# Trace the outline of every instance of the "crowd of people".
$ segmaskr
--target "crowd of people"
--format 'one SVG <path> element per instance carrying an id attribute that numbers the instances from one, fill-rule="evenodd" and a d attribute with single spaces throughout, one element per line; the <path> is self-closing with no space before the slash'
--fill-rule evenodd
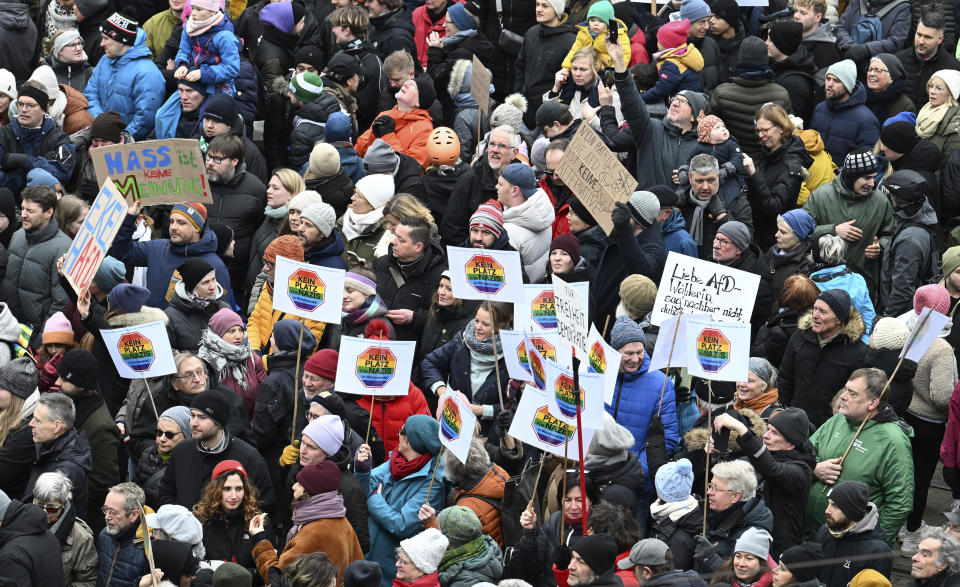
<path id="1" fill-rule="evenodd" d="M 264 585 L 372 587 L 575 586 L 889 587 L 895 556 L 911 558 L 911 587 L 960 585 L 960 327 L 952 320 L 960 295 L 960 63 L 956 58 L 959 9 L 949 0 L 771 0 L 766 7 L 741 6 L 734 0 L 681 0 L 653 6 L 620 0 L 129 0 L 0 1 L 0 585 Z M 549 285 L 553 276 L 586 284 L 590 320 L 622 358 L 603 421 L 579 462 L 550 454 L 509 435 L 525 383 L 510 378 L 499 333 L 525 323 L 520 304 L 460 299 L 454 293 L 447 246 L 517 252 L 525 283 Z M 734 384 L 700 380 L 679 369 L 649 369 L 658 332 L 651 315 L 669 251 L 757 275 L 748 377 Z M 100 190 L 95 148 L 164 139 L 197 139 L 210 187 L 210 201 L 130 206 L 89 286 L 78 294 L 65 274 L 64 261 Z M 416 342 L 408 394 L 379 398 L 336 381 L 342 337 Z M 346 272 L 339 324 L 296 318 L 274 307 L 276 267 L 280 257 Z M 168 377 L 121 378 L 102 331 L 159 322 L 166 326 L 176 368 Z M 608 211 L 560 165 L 592 132 L 639 183 Z M 479 421 L 466 463 L 441 447 L 436 409 L 445 394 L 459 394 Z M 902 357 L 926 308 L 949 317 L 918 361 Z M 955 501 L 948 512 L 928 513 L 927 498 L 939 470 Z"/>

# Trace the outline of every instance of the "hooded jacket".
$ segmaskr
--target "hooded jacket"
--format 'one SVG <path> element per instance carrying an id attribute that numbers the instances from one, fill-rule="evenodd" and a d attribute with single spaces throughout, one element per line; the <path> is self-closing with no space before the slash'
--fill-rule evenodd
<path id="1" fill-rule="evenodd" d="M 885 540 L 884 532 L 880 525 L 877 505 L 868 502 L 869 509 L 865 516 L 850 530 L 840 538 L 833 536 L 825 524 L 818 529 L 814 540 L 822 546 L 824 560 L 838 560 L 836 564 L 822 566 L 817 576 L 825 587 L 846 587 L 859 572 L 865 569 L 874 569 L 887 578 L 891 578 L 893 553 Z"/>
<path id="2" fill-rule="evenodd" d="M 289 130 L 289 149 L 288 164 L 293 169 L 300 169 L 308 160 L 313 147 L 316 143 L 325 141 L 325 125 L 330 114 L 342 111 L 339 102 L 332 93 L 322 92 L 314 101 L 305 105 L 287 118 L 292 121 L 292 126 Z"/>
<path id="3" fill-rule="evenodd" d="M 223 92 L 233 96 L 236 92 L 234 81 L 240 71 L 239 40 L 234 33 L 234 28 L 229 18 L 225 15 L 221 22 L 213 26 L 202 34 L 191 36 L 185 33 L 181 34 L 179 49 L 174 61 L 177 66 L 185 66 L 190 70 L 199 70 L 201 74 L 200 82 L 206 85 L 206 94 Z"/>
<path id="4" fill-rule="evenodd" d="M 825 146 L 819 133 L 815 130 L 806 129 L 797 131 L 797 136 L 802 140 L 807 153 L 812 159 L 812 163 L 805 167 L 810 176 L 805 178 L 801 184 L 796 203 L 799 206 L 803 206 L 813 190 L 831 181 L 835 178 L 837 167 L 829 153 L 825 152 Z"/>
<path id="5" fill-rule="evenodd" d="M 545 191 L 537 188 L 537 191 L 518 206 L 506 208 L 503 212 L 503 227 L 509 236 L 510 244 L 519 252 L 525 273 L 529 276 L 532 282 L 537 282 L 543 277 L 552 239 L 551 229 L 555 215 L 554 209 Z"/>
<path id="6" fill-rule="evenodd" d="M 332 230 L 330 235 L 327 238 L 317 242 L 310 249 L 305 251 L 305 262 L 316 265 L 338 269 L 347 269 L 346 265 L 342 259 L 345 248 L 345 243 L 340 233 L 336 230 Z"/>
<path id="7" fill-rule="evenodd" d="M 20 189 L 13 189 L 18 178 L 22 181 L 28 170 L 34 168 L 41 169 L 53 175 L 62 185 L 66 185 L 73 171 L 76 162 L 75 149 L 67 134 L 57 126 L 53 118 L 45 114 L 40 127 L 30 129 L 22 127 L 17 119 L 12 120 L 9 125 L 0 126 L 0 157 L 9 153 L 21 153 L 30 156 L 29 168 L 20 171 L 0 170 L 0 183 L 16 192 Z"/>
<path id="8" fill-rule="evenodd" d="M 38 31 L 31 18 L 27 5 L 18 3 L 2 3 L 0 7 L 0 28 L 3 32 L 0 44 L 0 63 L 13 74 L 16 80 L 27 80 L 36 66 L 39 56 Z"/>
<path id="9" fill-rule="evenodd" d="M 79 517 L 87 518 L 88 488 L 88 477 L 92 469 L 91 449 L 86 434 L 71 429 L 52 441 L 42 444 L 35 444 L 35 458 L 23 498 L 24 503 L 33 499 L 33 489 L 37 479 L 42 473 L 57 471 L 63 473 L 72 481 L 74 489 L 72 502 Z"/>
<path id="10" fill-rule="evenodd" d="M 591 226 L 586 229 L 573 233 L 579 241 L 581 258 L 586 260 L 591 268 L 598 269 L 606 245 L 606 240 L 607 236 L 599 226 Z M 683 241 L 682 235 L 671 235 L 678 237 L 678 240 Z M 664 241 L 667 242 L 667 235 L 663 234 Z M 666 251 L 673 250 L 666 246 Z M 594 271 L 594 278 L 597 276 Z"/>
<path id="11" fill-rule="evenodd" d="M 483 534 L 483 550 L 474 556 L 469 558 L 451 563 L 447 566 L 441 565 L 438 569 L 438 578 L 441 585 L 445 587 L 471 587 L 479 583 L 489 582 L 499 580 L 503 572 L 502 552 L 497 543 L 488 535 Z"/>
<path id="12" fill-rule="evenodd" d="M 836 43 L 837 39 L 831 31 L 834 26 L 828 22 L 819 25 L 814 31 L 802 39 L 800 47 L 804 48 L 813 56 L 816 67 L 820 69 L 826 68 L 842 59 Z"/>
<path id="13" fill-rule="evenodd" d="M 842 102 L 831 100 L 825 100 L 816 105 L 808 128 L 818 131 L 823 138 L 828 152 L 837 166 L 842 166 L 847 153 L 857 148 L 872 149 L 879 139 L 880 124 L 866 104 L 866 89 L 862 83 L 858 82 L 848 99 Z"/>
<path id="14" fill-rule="evenodd" d="M 264 283 L 259 296 L 254 310 L 251 314 L 247 326 L 247 332 L 251 347 L 255 351 L 260 351 L 263 355 L 268 352 L 269 340 L 277 321 L 287 318 L 286 313 L 273 308 L 273 285 Z M 304 318 L 303 323 L 313 334 L 316 341 L 321 340 L 325 329 L 325 323 Z"/>
<path id="15" fill-rule="evenodd" d="M 54 535 L 48 531 L 46 516 L 42 510 L 31 503 L 12 499 L 9 504 L 0 526 L 0 576 L 5 585 L 39 585 L 56 587 L 65 585 L 62 566 L 60 558 L 61 547 Z"/>
<path id="16" fill-rule="evenodd" d="M 832 267 L 821 267 L 822 263 L 814 266 L 815 270 L 809 276 L 815 283 L 820 291 L 825 291 L 829 289 L 842 289 L 848 293 L 851 299 L 852 307 L 859 312 L 865 328 L 861 339 L 865 345 L 869 343 L 869 330 L 866 329 L 866 325 L 872 325 L 877 317 L 866 282 L 860 274 L 853 271 L 843 264 Z"/>
<path id="17" fill-rule="evenodd" d="M 813 163 L 813 159 L 806 150 L 804 143 L 799 137 L 791 136 L 778 148 L 772 151 L 761 145 L 759 153 L 755 158 L 755 174 L 746 177 L 754 225 L 754 238 L 761 249 L 765 250 L 775 243 L 774 235 L 777 229 L 777 216 L 795 207 L 806 170 Z"/>
<path id="18" fill-rule="evenodd" d="M 589 29 L 589 19 L 576 25 L 577 34 L 574 41 L 561 65 L 563 69 L 570 70 L 572 57 L 580 48 L 592 47 L 600 56 L 606 66 L 612 66 L 612 61 L 605 46 L 607 31 L 601 34 L 593 35 Z M 615 18 L 619 30 L 625 34 L 618 34 L 618 42 L 622 50 L 624 61 L 629 63 L 631 56 L 631 48 L 629 35 L 625 33 L 630 29 L 621 19 Z"/>
<path id="19" fill-rule="evenodd" d="M 154 129 L 155 116 L 162 103 L 165 90 L 165 83 L 162 75 L 152 61 L 152 54 L 146 44 L 146 33 L 138 28 L 135 43 L 122 56 L 115 58 L 103 57 L 97 64 L 87 84 L 84 94 L 90 104 L 89 113 L 95 117 L 107 110 L 117 111 L 127 124 L 127 129 L 136 140 L 144 140 Z"/>
<path id="20" fill-rule="evenodd" d="M 745 153 L 755 158 L 762 148 L 756 133 L 755 117 L 758 110 L 767 103 L 773 103 L 781 106 L 788 112 L 792 112 L 791 97 L 788 90 L 774 81 L 773 72 L 767 68 L 740 71 L 740 76 L 731 77 L 730 82 L 718 85 L 710 96 L 709 113 L 720 117 L 725 123 L 731 134 L 737 141 Z"/>
<path id="21" fill-rule="evenodd" d="M 913 295 L 917 288 L 926 283 L 931 276 L 931 256 L 935 253 L 937 245 L 925 226 L 937 231 L 938 221 L 935 212 L 929 201 L 924 200 L 922 206 L 913 214 L 908 216 L 904 210 L 895 210 L 894 215 L 896 226 L 882 260 L 879 292 L 884 316 L 897 316 L 913 309 Z"/>
<path id="22" fill-rule="evenodd" d="M 614 318 L 619 297 L 619 288 L 622 281 L 629 275 L 638 273 L 647 277 L 655 283 L 659 282 L 665 265 L 667 253 L 659 226 L 651 225 L 635 236 L 632 227 L 622 231 L 614 228 L 612 236 L 605 239 L 605 246 L 596 269 L 591 287 L 590 301 L 592 308 L 590 313 L 594 323 L 602 325 L 608 315 Z"/>
<path id="23" fill-rule="evenodd" d="M 16 352 L 14 346 L 18 343 L 20 335 L 19 321 L 15 318 L 8 304 L 0 302 L 0 364 L 5 364 L 16 358 Z"/>
<path id="24" fill-rule="evenodd" d="M 71 245 L 72 240 L 60 230 L 56 220 L 51 218 L 47 226 L 39 230 L 27 232 L 23 229 L 17 231 L 11 241 L 8 253 L 8 263 L 2 291 L 11 293 L 7 302 L 12 313 L 24 322 L 33 325 L 38 330 L 52 314 L 65 308 L 68 301 L 67 295 L 60 286 L 57 271 L 57 259 L 67 252 Z"/>
<path id="25" fill-rule="evenodd" d="M 770 61 L 769 65 L 776 75 L 775 82 L 788 91 L 793 113 L 805 121 L 809 121 L 815 106 L 818 101 L 819 89 L 815 77 L 818 69 L 815 63 L 814 58 L 802 45 L 792 54 L 782 61 L 778 62 Z"/>
<path id="26" fill-rule="evenodd" d="M 859 480 L 869 485 L 869 501 L 875 504 L 879 515 L 879 524 L 888 544 L 894 544 L 899 529 L 912 509 L 914 485 L 914 472 L 911 442 L 913 430 L 888 406 L 864 424 L 851 458 L 844 461 L 842 470 L 836 484 L 847 480 Z M 810 441 L 816 451 L 818 461 L 842 457 L 862 421 L 854 420 L 839 413 L 832 417 L 811 436 Z M 822 492 L 824 484 L 815 478 L 809 492 L 804 529 L 805 536 L 813 536 L 824 523 L 828 494 Z"/>
<path id="27" fill-rule="evenodd" d="M 516 59 L 514 70 L 514 87 L 528 99 L 528 106 L 523 118 L 526 125 L 531 128 L 535 127 L 535 113 L 543 101 L 542 95 L 553 87 L 555 72 L 559 70 L 564 59 L 577 35 L 577 30 L 569 22 L 567 16 L 563 15 L 559 24 L 555 27 L 547 27 L 539 23 L 525 31 L 523 46 Z"/>

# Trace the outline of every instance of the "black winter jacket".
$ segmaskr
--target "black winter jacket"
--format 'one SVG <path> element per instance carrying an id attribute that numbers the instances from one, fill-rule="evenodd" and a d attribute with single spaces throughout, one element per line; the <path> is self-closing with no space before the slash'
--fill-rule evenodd
<path id="1" fill-rule="evenodd" d="M 752 326 L 751 334 L 755 335 L 765 323 L 774 305 L 771 283 L 771 275 L 764 259 L 759 249 L 756 245 L 751 244 L 748 250 L 743 252 L 737 259 L 727 265 L 733 268 L 752 273 L 761 277 L 750 321 Z"/>
<path id="2" fill-rule="evenodd" d="M 412 14 L 406 9 L 402 7 L 398 9 L 380 16 L 370 18 L 371 30 L 369 36 L 369 42 L 373 45 L 382 62 L 394 51 L 405 50 L 414 58 L 415 67 L 417 63 L 417 50 L 414 38 L 415 30 L 412 20 Z"/>
<path id="3" fill-rule="evenodd" d="M 64 585 L 63 569 L 61 561 L 61 549 L 57 538 L 49 531 L 46 516 L 42 509 L 29 502 L 24 503 L 16 499 L 11 499 L 0 526 L 0 584 L 5 587 L 48 586 L 56 587 Z"/>
<path id="4" fill-rule="evenodd" d="M 218 515 L 203 525 L 203 544 L 206 551 L 206 560 L 234 562 L 250 571 L 252 576 L 259 577 L 252 553 L 254 544 L 248 533 L 248 526 L 245 522 L 242 512 L 238 509 L 232 512 L 225 518 Z"/>
<path id="5" fill-rule="evenodd" d="M 30 16 L 28 5 L 19 3 L 2 3 L 0 7 L 0 40 L 0 63 L 4 63 L 4 68 L 11 72 L 17 80 L 25 81 L 29 78 L 36 66 L 39 56 L 38 31 Z"/>
<path id="6" fill-rule="evenodd" d="M 927 199 L 936 212 L 938 220 L 943 224 L 947 219 L 943 212 L 939 177 L 943 158 L 940 150 L 930 139 L 920 139 L 912 150 L 891 163 L 893 171 L 908 169 L 915 171 L 924 177 L 927 183 Z"/>
<path id="7" fill-rule="evenodd" d="M 268 375 L 260 384 L 257 393 L 257 400 L 252 417 L 253 428 L 257 441 L 257 449 L 268 463 L 268 469 L 274 472 L 277 468 L 276 463 L 283 449 L 289 442 L 292 423 L 294 388 L 296 379 L 297 351 L 281 351 L 266 357 Z"/>
<path id="8" fill-rule="evenodd" d="M 719 51 L 723 58 L 722 67 L 723 80 L 728 80 L 733 76 L 732 72 L 734 68 L 739 62 L 739 53 L 740 47 L 746 35 L 744 27 L 740 26 L 736 31 L 734 37 L 727 39 L 708 33 L 708 35 L 717 45 Z"/>
<path id="9" fill-rule="evenodd" d="M 159 494 L 159 489 L 160 483 L 165 473 L 166 467 L 160 456 L 155 443 L 144 451 L 137 464 L 134 481 L 144 490 L 146 502 L 145 504 L 155 510 L 160 507 Z"/>
<path id="10" fill-rule="evenodd" d="M 24 418 L 18 426 L 9 432 L 0 449 L 0 489 L 9 496 L 22 496 L 28 487 L 27 482 L 30 476 L 30 472 L 35 456 L 35 444 L 32 437 L 32 429 L 28 424 L 32 415 Z"/>
<path id="11" fill-rule="evenodd" d="M 700 71 L 701 91 L 709 96 L 715 87 L 729 80 L 725 74 L 725 63 L 724 56 L 721 52 L 717 43 L 714 39 L 708 35 L 699 40 L 688 39 L 700 52 L 704 61 L 703 69 Z"/>
<path id="12" fill-rule="evenodd" d="M 761 154 L 755 161 L 755 173 L 751 176 L 747 176 L 747 192 L 753 214 L 754 238 L 762 250 L 766 250 L 775 243 L 776 223 L 777 216 L 796 207 L 801 185 L 804 180 L 804 170 L 813 164 L 813 159 L 806 150 L 801 138 L 793 136 L 778 148 L 771 152 L 764 147 Z"/>
<path id="13" fill-rule="evenodd" d="M 285 225 L 287 217 L 275 218 L 264 216 L 264 219 L 251 238 L 249 258 L 244 285 L 239 300 L 243 301 L 249 299 L 259 274 L 263 268 L 263 256 L 266 249 L 272 241 L 278 237 L 280 232 Z"/>
<path id="14" fill-rule="evenodd" d="M 590 301 L 592 308 L 590 315 L 594 323 L 601 330 L 607 316 L 616 319 L 615 311 L 619 300 L 619 285 L 627 276 L 638 273 L 646 276 L 655 283 L 659 283 L 666 260 L 666 251 L 659 225 L 647 227 L 640 235 L 634 236 L 632 227 L 622 230 L 614 229 L 613 234 L 607 240 L 606 246 L 601 257 L 591 289 Z"/>
<path id="15" fill-rule="evenodd" d="M 306 189 L 316 191 L 322 196 L 323 202 L 333 206 L 337 218 L 341 218 L 349 206 L 354 190 L 354 183 L 346 172 L 341 168 L 336 175 L 330 177 L 305 179 Z M 401 189 L 395 189 L 395 193 L 401 193 Z"/>
<path id="16" fill-rule="evenodd" d="M 730 78 L 729 82 L 718 85 L 712 93 L 709 104 L 708 112 L 721 118 L 743 151 L 752 157 L 756 157 L 760 151 L 761 145 L 757 136 L 755 126 L 755 115 L 758 109 L 767 103 L 774 103 L 783 107 L 788 112 L 792 111 L 791 98 L 787 90 L 775 82 L 772 71 L 766 69 L 763 73 L 756 71 L 743 71 L 740 75 Z"/>
<path id="17" fill-rule="evenodd" d="M 456 182 L 472 167 L 467 163 L 459 161 L 454 166 L 442 168 L 434 166 L 427 167 L 424 171 L 421 184 L 425 195 L 424 202 L 430 210 L 435 222 L 440 229 L 441 241 L 444 245 L 456 245 L 463 241 L 463 237 L 456 240 L 447 240 L 459 236 L 458 234 L 448 235 L 446 230 L 461 231 L 464 226 L 446 226 L 444 219 L 449 203 L 454 198 Z"/>
<path id="18" fill-rule="evenodd" d="M 917 363 L 905 358 L 900 365 L 895 377 L 890 383 L 887 395 L 888 402 L 898 416 L 903 417 L 912 400 L 913 390 L 912 381 L 917 371 Z M 900 349 L 878 349 L 868 348 L 864 360 L 864 367 L 878 368 L 884 371 L 888 378 L 892 375 L 894 369 L 899 361 Z"/>
<path id="19" fill-rule="evenodd" d="M 422 182 L 423 168 L 416 159 L 404 153 L 396 153 L 399 159 L 399 163 L 396 170 L 393 174 L 395 186 L 395 193 L 407 193 L 412 195 L 422 202 L 426 196 Z"/>
<path id="20" fill-rule="evenodd" d="M 78 64 L 72 64 L 60 61 L 55 55 L 51 54 L 44 57 L 44 63 L 52 68 L 59 84 L 67 85 L 81 93 L 86 89 L 86 85 L 93 72 L 93 68 L 86 59 Z"/>
<path id="21" fill-rule="evenodd" d="M 478 31 L 475 35 L 463 39 L 452 46 L 432 47 L 428 48 L 428 60 L 427 73 L 433 79 L 438 98 L 444 108 L 444 122 L 452 122 L 455 111 L 452 99 L 447 90 L 450 80 L 451 71 L 456 61 L 461 59 L 472 60 L 474 56 L 490 70 L 493 63 L 492 58 L 494 47 L 484 34 Z"/>
<path id="22" fill-rule="evenodd" d="M 295 113 L 292 122 L 292 128 L 289 135 L 289 149 L 288 164 L 292 169 L 299 170 L 309 159 L 310 154 L 315 144 L 325 140 L 325 124 L 330 114 L 340 111 L 339 101 L 332 94 L 323 92 L 312 102 L 305 105 Z"/>
<path id="23" fill-rule="evenodd" d="M 931 59 L 921 60 L 912 45 L 897 52 L 896 55 L 903 65 L 906 72 L 906 87 L 904 92 L 912 101 L 917 110 L 921 108 L 929 101 L 926 86 L 931 76 L 938 71 L 945 69 L 960 69 L 960 64 L 951 51 L 946 49 L 946 44 L 942 45 Z M 948 3 L 941 3 L 948 6 Z"/>
<path id="24" fill-rule="evenodd" d="M 766 250 L 765 259 L 770 275 L 772 294 L 774 306 L 766 310 L 774 312 L 778 309 L 777 302 L 784 284 L 789 277 L 796 274 L 808 275 L 812 272 L 814 264 L 812 259 L 811 242 L 808 240 L 799 242 L 795 249 L 787 253 L 776 254 L 775 245 Z"/>
<path id="25" fill-rule="evenodd" d="M 397 337 L 401 340 L 418 340 L 423 328 L 433 295 L 440 281 L 441 273 L 447 269 L 447 261 L 444 251 L 436 241 L 429 241 L 422 257 L 404 270 L 393 254 L 393 248 L 391 243 L 387 254 L 376 259 L 374 269 L 377 279 L 377 293 L 390 309 L 406 309 L 413 310 L 412 322 L 402 325 L 396 325 Z"/>
<path id="26" fill-rule="evenodd" d="M 447 308 L 439 307 L 428 312 L 425 324 L 420 338 L 414 363 L 417 376 L 413 378 L 420 390 L 429 389 L 429 385 L 423 385 L 422 378 L 419 374 L 422 367 L 422 361 L 426 356 L 453 340 L 474 317 L 480 304 L 480 300 L 461 300 L 460 306 Z"/>
<path id="27" fill-rule="evenodd" d="M 874 569 L 889 579 L 892 571 L 892 559 L 891 548 L 885 541 L 884 531 L 879 523 L 877 508 L 872 502 L 867 502 L 870 508 L 865 517 L 841 538 L 833 537 L 825 523 L 818 531 L 814 540 L 822 546 L 824 559 L 838 562 L 821 567 L 818 577 L 825 587 L 846 587 L 856 574 L 867 568 Z"/>
<path id="28" fill-rule="evenodd" d="M 207 206 L 208 213 L 207 222 L 225 224 L 232 229 L 235 242 L 234 255 L 229 261 L 230 282 L 239 290 L 245 281 L 253 234 L 263 219 L 263 211 L 266 205 L 266 188 L 262 181 L 251 173 L 240 168 L 232 178 L 224 183 L 211 183 L 212 203 Z"/>
<path id="29" fill-rule="evenodd" d="M 164 311 L 169 319 L 167 329 L 171 346 L 174 350 L 195 352 L 199 349 L 202 332 L 207 328 L 210 319 L 219 309 L 231 307 L 221 298 L 202 307 L 181 295 L 182 287 L 178 287 L 170 299 L 170 304 Z"/>
<path id="30" fill-rule="evenodd" d="M 471 352 L 464 341 L 463 330 L 449 342 L 424 358 L 422 366 L 425 390 L 429 390 L 434 382 L 446 382 L 448 388 L 460 391 L 475 405 L 493 405 L 495 414 L 499 412 L 496 371 L 491 370 L 479 389 L 474 389 L 471 380 Z M 501 382 L 507 381 L 509 377 L 502 349 L 497 349 L 501 352 L 497 364 Z M 488 429 L 493 420 L 485 420 L 480 423 Z"/>
<path id="31" fill-rule="evenodd" d="M 382 62 L 375 49 L 368 41 L 355 40 L 346 46 L 340 46 L 339 49 L 348 54 L 356 56 L 361 62 L 362 74 L 361 83 L 355 94 L 358 105 L 356 117 L 358 126 L 361 130 L 369 128 L 379 112 L 377 108 L 380 95 L 387 90 L 386 77 L 382 69 Z"/>
<path id="32" fill-rule="evenodd" d="M 490 168 L 486 154 L 484 152 L 470 167 L 468 171 L 459 176 L 449 197 L 440 230 L 441 238 L 444 243 L 456 246 L 467 238 L 469 219 L 477 209 L 480 204 L 490 199 L 497 199 L 497 193 L 496 186 L 499 176 Z"/>
<path id="33" fill-rule="evenodd" d="M 696 546 L 695 537 L 702 533 L 703 505 L 699 505 L 675 521 L 668 516 L 662 518 L 653 518 L 651 537 L 658 539 L 666 543 L 672 552 L 675 566 L 684 569 L 693 569 L 694 555 Z"/>
<path id="34" fill-rule="evenodd" d="M 795 52 L 779 63 L 770 62 L 770 66 L 776 74 L 776 82 L 787 90 L 790 97 L 793 113 L 805 121 L 809 121 L 816 103 L 822 99 L 818 94 L 818 88 L 815 77 L 817 68 L 812 55 L 802 46 Z"/>
<path id="35" fill-rule="evenodd" d="M 71 429 L 51 442 L 35 446 L 33 463 L 23 496 L 23 502 L 30 502 L 33 498 L 33 489 L 37 479 L 41 474 L 56 471 L 65 474 L 73 484 L 73 496 L 72 500 L 77 516 L 84 520 L 87 516 L 88 493 L 88 477 L 93 468 L 90 445 L 85 434 Z"/>
<path id="36" fill-rule="evenodd" d="M 515 60 L 513 88 L 526 97 L 528 103 L 523 122 L 530 128 L 536 128 L 535 115 L 543 100 L 543 95 L 553 87 L 555 73 L 559 70 L 577 35 L 577 30 L 565 16 L 557 27 L 547 27 L 541 24 L 537 24 L 528 29 L 524 35 L 523 47 Z"/>

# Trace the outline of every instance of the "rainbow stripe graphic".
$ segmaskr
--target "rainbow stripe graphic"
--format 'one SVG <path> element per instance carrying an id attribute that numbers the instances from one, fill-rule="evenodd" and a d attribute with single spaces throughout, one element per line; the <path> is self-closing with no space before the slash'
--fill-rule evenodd
<path id="1" fill-rule="evenodd" d="M 531 307 L 531 319 L 542 328 L 547 329 L 552 329 L 557 328 L 554 294 L 552 290 L 546 290 L 532 300 Z"/>
<path id="2" fill-rule="evenodd" d="M 588 357 L 588 372 L 597 373 L 602 374 L 606 372 L 606 359 L 603 345 L 598 340 L 590 347 Z"/>
<path id="3" fill-rule="evenodd" d="M 143 372 L 148 371 L 155 358 L 152 342 L 147 338 L 138 332 L 131 332 L 123 335 L 119 340 L 118 345 L 118 350 L 122 360 L 132 370 L 138 372 Z"/>
<path id="4" fill-rule="evenodd" d="M 536 411 L 532 424 L 536 437 L 543 443 L 555 446 L 562 444 L 572 437 L 575 432 L 575 426 L 569 425 L 550 414 L 549 410 L 547 406 L 543 406 Z"/>
<path id="5" fill-rule="evenodd" d="M 325 284 L 316 272 L 301 268 L 291 274 L 288 281 L 287 294 L 291 301 L 298 309 L 311 312 L 315 310 L 324 303 L 325 295 Z"/>
<path id="6" fill-rule="evenodd" d="M 557 380 L 555 386 L 555 395 L 561 414 L 568 418 L 576 418 L 577 410 L 574 391 L 574 380 L 563 373 Z M 583 392 L 581 387 L 580 394 L 580 408 L 582 412 L 584 407 Z"/>
<path id="7" fill-rule="evenodd" d="M 491 255 L 475 255 L 467 262 L 465 274 L 467 282 L 480 293 L 489 294 L 494 294 L 504 287 L 505 283 L 505 270 Z"/>
<path id="8" fill-rule="evenodd" d="M 397 365 L 397 358 L 388 347 L 372 347 L 361 352 L 357 359 L 356 370 L 357 377 L 366 388 L 381 388 L 395 376 Z"/>
<path id="9" fill-rule="evenodd" d="M 452 441 L 459 437 L 462 427 L 462 419 L 458 405 L 452 400 L 448 398 L 445 402 L 442 413 L 440 423 L 440 432 L 447 441 Z"/>
<path id="10" fill-rule="evenodd" d="M 730 355 L 731 347 L 730 342 L 719 329 L 707 328 L 698 335 L 696 345 L 697 359 L 704 371 L 715 373 L 722 369 L 730 360 Z"/>

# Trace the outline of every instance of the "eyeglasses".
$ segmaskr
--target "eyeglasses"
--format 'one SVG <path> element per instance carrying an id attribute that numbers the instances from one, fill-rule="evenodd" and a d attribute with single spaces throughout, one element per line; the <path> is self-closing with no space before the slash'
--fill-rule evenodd
<path id="1" fill-rule="evenodd" d="M 206 374 L 203 369 L 199 369 L 192 372 L 188 372 L 182 375 L 177 375 L 176 378 L 179 379 L 184 380 L 203 379 Z"/>
<path id="2" fill-rule="evenodd" d="M 400 437 L 401 436 L 406 436 L 406 434 L 405 425 L 403 428 L 402 426 L 398 433 Z"/>
<path id="3" fill-rule="evenodd" d="M 34 499 L 33 502 L 34 504 L 39 506 L 47 513 L 51 514 L 55 514 L 59 512 L 63 509 L 63 505 L 55 505 L 51 503 L 45 503 L 40 500 Z"/>
<path id="4" fill-rule="evenodd" d="M 30 110 L 40 108 L 40 105 L 36 103 L 31 104 L 22 102 L 23 101 L 17 101 L 15 106 L 19 109 Z"/>
<path id="5" fill-rule="evenodd" d="M 78 40 L 74 42 L 66 45 L 65 44 L 64 48 L 78 48 L 83 47 L 84 44 L 82 40 Z"/>
<path id="6" fill-rule="evenodd" d="M 214 163 L 218 165 L 222 163 L 225 159 L 229 158 L 225 156 L 213 156 L 208 153 L 205 157 L 205 159 Z"/>
<path id="7" fill-rule="evenodd" d="M 274 267 L 276 263 L 265 260 L 263 262 L 263 266 L 265 269 L 269 269 Z"/>
<path id="8" fill-rule="evenodd" d="M 767 135 L 771 133 L 775 130 L 777 130 L 780 128 L 776 126 L 762 127 L 756 126 L 756 133 L 759 135 Z"/>
<path id="9" fill-rule="evenodd" d="M 889 71 L 890 70 L 873 67 L 871 67 L 866 70 L 868 74 L 874 74 L 878 75 L 884 73 L 888 73 Z"/>
<path id="10" fill-rule="evenodd" d="M 691 105 L 689 101 L 689 100 L 680 96 L 676 96 L 671 100 L 670 104 L 672 105 L 676 103 L 682 106 L 685 105 L 689 106 Z"/>
<path id="11" fill-rule="evenodd" d="M 182 434 L 181 432 L 177 432 L 163 431 L 159 429 L 155 429 L 155 436 L 158 438 L 162 436 L 169 440 L 174 440 L 177 436 Z"/>
<path id="12" fill-rule="evenodd" d="M 714 242 L 721 246 L 721 247 L 725 247 L 732 244 L 732 242 L 728 240 L 720 238 L 721 237 L 715 237 Z"/>
<path id="13" fill-rule="evenodd" d="M 714 484 L 710 483 L 712 484 L 708 484 L 708 491 L 715 493 L 728 492 L 734 492 L 733 490 L 717 488 Z"/>
<path id="14" fill-rule="evenodd" d="M 395 555 L 395 562 L 400 565 L 403 566 L 412 566 L 413 562 L 410 560 L 402 558 L 398 555 Z"/>
<path id="15" fill-rule="evenodd" d="M 512 149 L 511 145 L 500 143 L 492 143 L 492 142 L 488 144 L 488 150 L 490 149 L 501 150 L 505 150 Z"/>
<path id="16" fill-rule="evenodd" d="M 101 506 L 101 510 L 104 515 L 108 517 L 115 518 L 120 517 L 126 515 L 127 512 L 114 510 L 105 506 Z"/>

